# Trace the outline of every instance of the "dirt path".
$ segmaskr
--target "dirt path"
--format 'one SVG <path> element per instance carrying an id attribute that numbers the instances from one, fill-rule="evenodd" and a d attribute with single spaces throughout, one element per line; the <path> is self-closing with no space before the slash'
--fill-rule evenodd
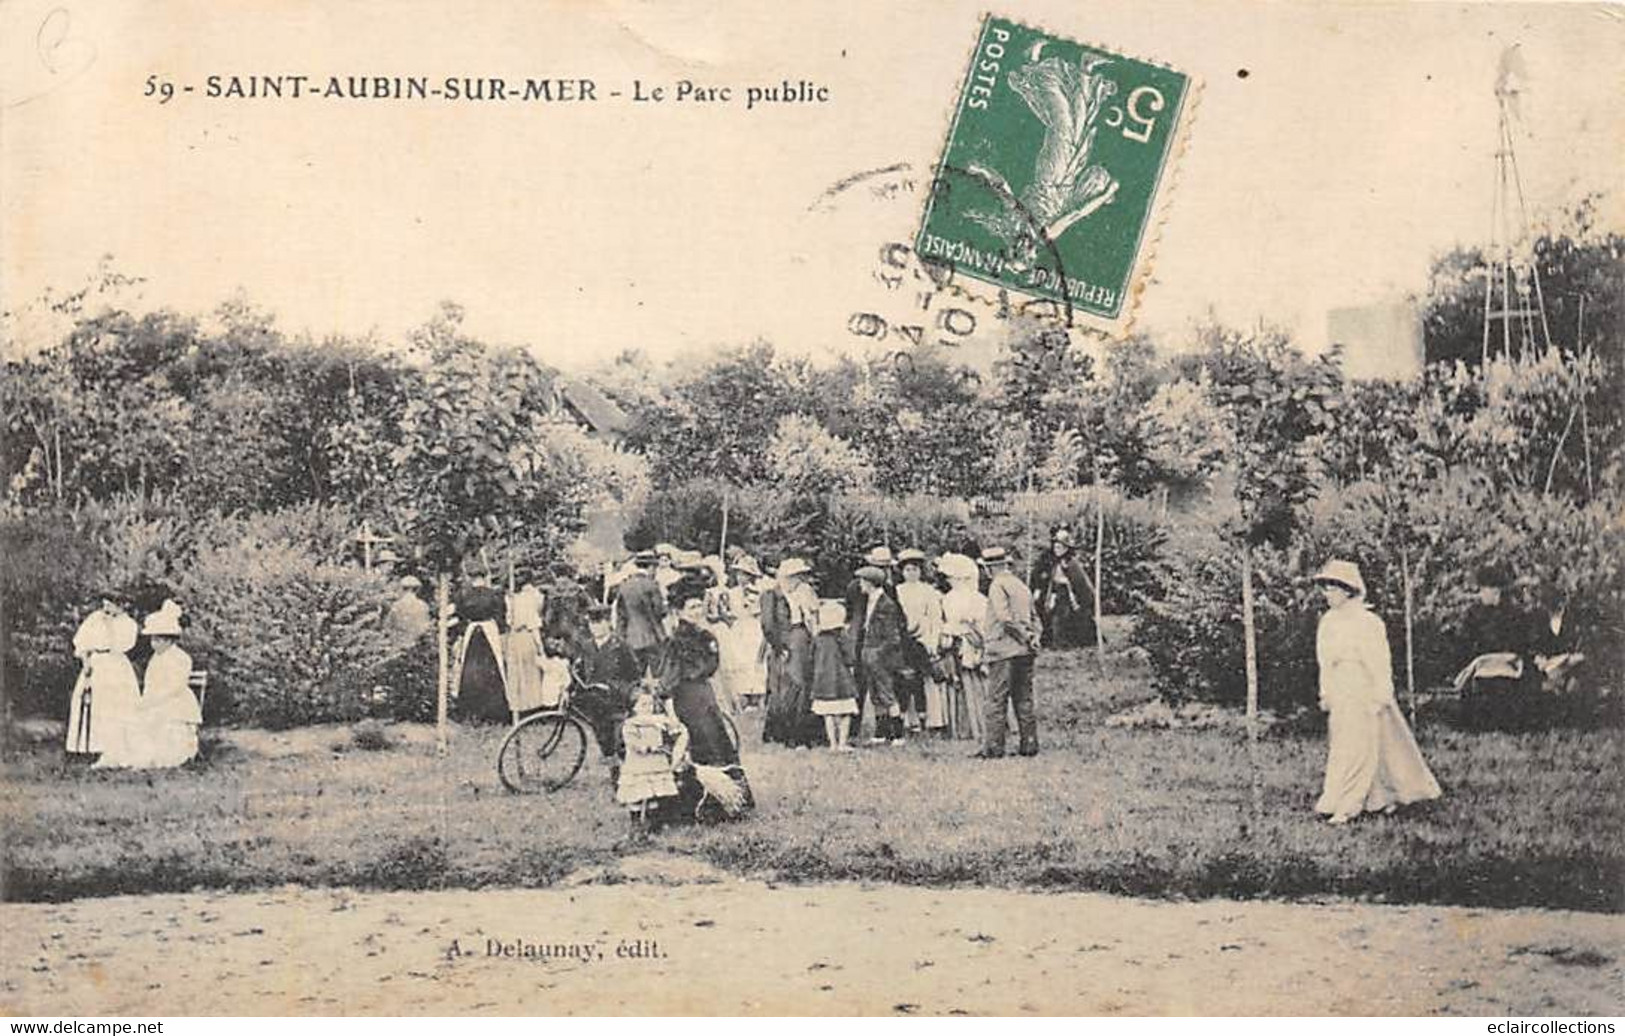
<path id="1" fill-rule="evenodd" d="M 1619 1013 L 1625 1009 L 1625 919 L 1607 915 L 1346 904 L 1166 903 L 1099 895 L 847 885 L 779 887 L 724 877 L 682 860 L 641 856 L 558 889 L 384 894 L 290 888 L 259 893 L 167 895 L 0 907 L 0 1012 L 31 1015 L 741 1013 L 1417 1014 L 1528 1015 Z"/>

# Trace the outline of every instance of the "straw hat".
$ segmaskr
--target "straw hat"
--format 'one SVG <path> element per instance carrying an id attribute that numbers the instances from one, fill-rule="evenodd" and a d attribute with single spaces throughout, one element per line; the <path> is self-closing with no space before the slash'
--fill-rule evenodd
<path id="1" fill-rule="evenodd" d="M 980 553 L 980 562 L 987 567 L 1008 562 L 1008 553 L 1004 547 L 990 547 L 983 549 Z"/>
<path id="2" fill-rule="evenodd" d="M 926 556 L 923 551 L 915 548 L 909 548 L 900 552 L 897 557 L 898 566 L 910 563 L 918 563 L 923 567 L 926 561 Z"/>
<path id="3" fill-rule="evenodd" d="M 796 576 L 804 576 L 810 573 L 812 569 L 808 562 L 800 558 L 791 558 L 784 561 L 778 566 L 776 573 L 781 580 Z"/>
<path id="4" fill-rule="evenodd" d="M 936 566 L 938 571 L 951 580 L 960 579 L 976 579 L 979 574 L 976 562 L 964 554 L 948 553 L 939 558 Z"/>
<path id="5" fill-rule="evenodd" d="M 760 577 L 763 573 L 756 560 L 747 553 L 738 557 L 733 564 L 733 569 L 748 575 Z"/>
<path id="6" fill-rule="evenodd" d="M 1356 597 L 1365 597 L 1366 588 L 1357 565 L 1352 562 L 1334 559 L 1326 562 L 1312 578 L 1316 584 L 1327 583 L 1337 585 L 1347 590 Z"/>
<path id="7" fill-rule="evenodd" d="M 817 620 L 819 632 L 834 631 L 844 629 L 847 619 L 845 604 L 839 599 L 825 599 L 820 602 Z"/>
<path id="8" fill-rule="evenodd" d="M 155 636 L 180 637 L 182 632 L 180 624 L 181 608 L 173 599 L 165 601 L 159 610 L 147 616 L 141 630 L 142 634 L 150 637 Z"/>
<path id="9" fill-rule="evenodd" d="M 894 558 L 889 548 L 885 546 L 876 546 L 868 551 L 863 560 L 867 566 L 888 567 L 894 564 Z"/>

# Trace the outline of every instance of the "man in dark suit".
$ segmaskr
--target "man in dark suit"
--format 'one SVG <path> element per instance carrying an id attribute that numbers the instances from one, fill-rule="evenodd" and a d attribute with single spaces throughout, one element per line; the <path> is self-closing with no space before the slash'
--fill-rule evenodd
<path id="1" fill-rule="evenodd" d="M 541 614 L 543 643 L 548 655 L 580 661 L 594 650 L 595 642 L 590 629 L 589 611 L 593 602 L 577 580 L 574 569 L 561 563 L 553 568 L 553 581 L 547 589 Z"/>
<path id="2" fill-rule="evenodd" d="M 652 574 L 657 558 L 653 553 L 645 551 L 636 555 L 637 572 L 620 584 L 614 593 L 615 630 L 646 671 L 658 672 L 661 649 L 667 637 L 664 622 L 666 611 L 665 596 Z"/>
<path id="3" fill-rule="evenodd" d="M 847 637 L 855 656 L 860 652 L 863 632 L 862 619 L 866 612 L 868 596 L 865 583 L 855 573 L 845 587 L 842 597 L 847 616 Z M 892 576 L 894 558 L 889 548 L 883 545 L 877 545 L 866 552 L 859 564 L 880 570 L 885 576 L 883 591 L 895 597 Z M 858 691 L 857 704 L 858 712 L 851 720 L 849 739 L 855 743 L 858 737 L 868 691 L 862 678 L 857 681 Z"/>
<path id="4" fill-rule="evenodd" d="M 897 671 L 905 665 L 904 646 L 907 626 L 904 614 L 894 598 L 886 592 L 887 573 L 879 568 L 867 564 L 855 573 L 865 592 L 858 614 L 849 620 L 849 628 L 856 631 L 856 656 L 859 660 L 858 682 L 861 694 L 866 694 L 874 716 L 874 733 L 871 744 L 903 744 L 905 737 L 896 691 Z"/>

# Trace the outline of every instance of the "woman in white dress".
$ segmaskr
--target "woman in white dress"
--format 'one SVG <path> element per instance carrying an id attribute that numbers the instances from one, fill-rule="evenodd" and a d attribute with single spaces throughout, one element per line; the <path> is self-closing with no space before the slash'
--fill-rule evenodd
<path id="1" fill-rule="evenodd" d="M 944 657 L 950 664 L 952 678 L 946 686 L 947 700 L 944 704 L 950 737 L 980 741 L 983 733 L 986 692 L 986 672 L 983 662 L 988 604 L 988 598 L 979 591 L 980 571 L 976 562 L 963 554 L 946 554 L 937 562 L 937 569 L 949 580 L 950 590 L 942 598 L 943 623 L 942 646 Z"/>
<path id="2" fill-rule="evenodd" d="M 1320 707 L 1329 714 L 1328 757 L 1322 793 L 1314 808 L 1333 824 L 1343 824 L 1365 811 L 1393 812 L 1399 805 L 1441 797 L 1441 789 L 1427 766 L 1395 699 L 1392 675 L 1392 657 L 1384 623 L 1364 604 L 1365 586 L 1355 563 L 1335 560 L 1327 563 L 1314 578 L 1325 594 L 1328 607 L 1316 631 Z"/>
<path id="3" fill-rule="evenodd" d="M 528 581 L 520 590 L 507 598 L 507 630 L 503 637 L 504 660 L 507 677 L 507 694 L 509 709 L 517 716 L 528 714 L 557 702 L 557 688 L 544 688 L 542 664 L 542 610 L 544 599 L 540 589 Z"/>
<path id="4" fill-rule="evenodd" d="M 73 650 L 81 661 L 81 671 L 71 694 L 65 750 L 74 754 L 101 754 L 96 766 L 117 765 L 116 759 L 128 752 L 136 723 L 141 690 L 127 654 L 137 641 L 138 626 L 126 612 L 122 602 L 113 595 L 105 595 L 100 608 L 83 620 L 73 639 Z"/>
<path id="5" fill-rule="evenodd" d="M 170 600 L 143 622 L 142 633 L 150 639 L 154 653 L 146 666 L 140 708 L 140 736 L 130 746 L 131 751 L 121 764 L 134 768 L 170 768 L 180 766 L 196 756 L 198 749 L 198 729 L 202 721 L 200 705 L 189 686 L 193 660 L 178 644 L 181 633 L 179 604 Z"/>
<path id="6" fill-rule="evenodd" d="M 712 627 L 722 652 L 718 681 L 727 686 L 727 696 L 746 711 L 759 707 L 764 693 L 764 683 L 761 659 L 762 636 L 759 617 L 759 600 L 754 585 L 761 577 L 761 571 L 754 559 L 745 554 L 735 561 L 727 584 L 717 589 L 724 603 L 719 607 L 728 617 L 728 621 Z"/>

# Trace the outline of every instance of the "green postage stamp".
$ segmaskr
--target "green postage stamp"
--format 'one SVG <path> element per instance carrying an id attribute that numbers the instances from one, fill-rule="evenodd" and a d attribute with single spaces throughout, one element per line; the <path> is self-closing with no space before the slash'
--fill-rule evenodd
<path id="1" fill-rule="evenodd" d="M 1159 193 L 1165 193 L 1170 165 L 1176 156 L 1193 89 L 1189 75 L 1075 42 L 1001 18 L 985 18 L 961 91 L 916 244 L 920 257 L 950 264 L 956 272 L 1016 292 L 1059 303 L 1071 314 L 1125 327 L 1154 237 Z"/>

